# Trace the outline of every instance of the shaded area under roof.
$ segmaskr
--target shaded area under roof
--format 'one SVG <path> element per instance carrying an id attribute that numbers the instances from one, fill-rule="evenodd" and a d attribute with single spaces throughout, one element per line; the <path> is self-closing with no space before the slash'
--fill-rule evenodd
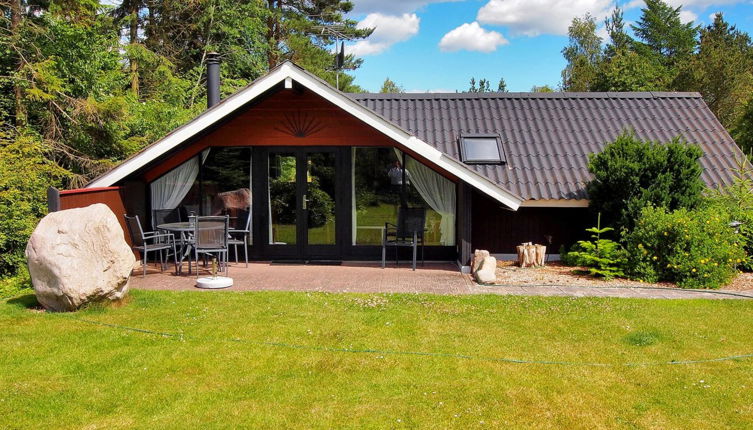
<path id="1" fill-rule="evenodd" d="M 704 153 L 701 162 L 704 170 L 701 178 L 711 187 L 729 183 L 742 153 L 698 93 L 639 92 L 634 93 L 460 93 L 348 94 L 355 100 L 455 159 L 461 159 L 458 138 L 461 133 L 497 133 L 501 135 L 507 159 L 507 165 L 473 165 L 469 166 L 506 189 L 526 199 L 587 199 L 585 184 L 591 179 L 587 167 L 588 154 L 597 152 L 626 129 L 632 129 L 640 139 L 666 142 L 678 135 L 690 142 L 700 145 Z"/>

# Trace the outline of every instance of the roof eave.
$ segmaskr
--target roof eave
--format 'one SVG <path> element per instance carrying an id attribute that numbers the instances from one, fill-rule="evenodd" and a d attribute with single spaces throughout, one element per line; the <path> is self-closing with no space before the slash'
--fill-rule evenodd
<path id="1" fill-rule="evenodd" d="M 462 180 L 498 201 L 516 211 L 523 202 L 523 198 L 507 190 L 452 158 L 339 91 L 333 88 L 329 84 L 290 62 L 285 62 L 250 84 L 245 88 L 224 100 L 220 103 L 123 162 L 118 166 L 87 184 L 86 188 L 110 186 L 124 179 L 130 174 L 140 169 L 177 146 L 217 123 L 284 80 L 290 78 L 364 122 L 393 140 L 427 159 Z"/>

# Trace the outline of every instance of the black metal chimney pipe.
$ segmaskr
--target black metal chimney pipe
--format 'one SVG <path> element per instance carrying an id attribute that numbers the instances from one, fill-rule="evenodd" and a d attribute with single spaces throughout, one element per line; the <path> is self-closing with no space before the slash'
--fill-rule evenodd
<path id="1" fill-rule="evenodd" d="M 207 108 L 210 108 L 220 102 L 220 55 L 216 52 L 209 52 L 206 57 L 207 65 Z"/>

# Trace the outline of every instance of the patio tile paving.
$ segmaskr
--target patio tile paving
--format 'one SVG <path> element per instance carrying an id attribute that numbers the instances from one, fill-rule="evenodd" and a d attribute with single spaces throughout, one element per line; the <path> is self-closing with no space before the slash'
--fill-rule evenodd
<path id="1" fill-rule="evenodd" d="M 691 290 L 625 287 L 598 287 L 555 285 L 477 285 L 469 275 L 460 273 L 456 265 L 448 263 L 429 263 L 413 272 L 407 264 L 399 267 L 389 266 L 383 270 L 377 263 L 345 263 L 338 266 L 314 265 L 274 264 L 266 262 L 253 262 L 246 268 L 243 264 L 230 266 L 230 275 L 235 281 L 230 291 L 261 291 L 265 290 L 372 293 L 422 293 L 455 295 L 462 294 L 484 294 L 573 297 L 610 297 L 672 299 L 736 299 L 753 298 L 753 291 L 731 291 L 727 294 Z M 195 290 L 195 275 L 176 275 L 167 271 L 160 273 L 155 265 L 150 265 L 146 279 L 140 276 L 140 267 L 134 271 L 131 281 L 131 288 L 161 290 Z M 203 268 L 201 276 L 208 276 Z"/>

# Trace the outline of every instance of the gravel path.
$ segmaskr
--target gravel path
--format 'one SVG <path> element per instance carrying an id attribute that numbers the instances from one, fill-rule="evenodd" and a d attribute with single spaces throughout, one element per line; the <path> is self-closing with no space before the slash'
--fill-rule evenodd
<path id="1" fill-rule="evenodd" d="M 573 274 L 575 268 L 565 266 L 558 262 L 549 262 L 546 267 L 534 268 L 520 268 L 511 261 L 499 261 L 497 269 L 497 282 L 493 285 L 475 285 L 474 292 L 510 295 L 592 297 L 620 297 L 674 299 L 696 298 L 717 299 L 732 299 L 753 298 L 753 274 L 741 274 L 728 286 L 720 290 L 697 290 L 681 289 L 670 283 L 651 284 L 623 279 L 617 279 L 606 281 L 583 275 Z"/>

